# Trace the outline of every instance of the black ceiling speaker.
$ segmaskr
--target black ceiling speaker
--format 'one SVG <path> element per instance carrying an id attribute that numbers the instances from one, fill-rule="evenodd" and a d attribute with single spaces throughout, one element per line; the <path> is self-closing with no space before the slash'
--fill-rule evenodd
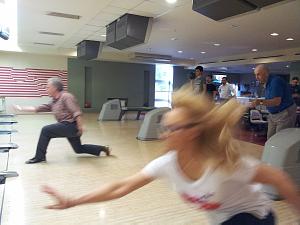
<path id="1" fill-rule="evenodd" d="M 220 20 L 230 17 L 245 13 L 250 11 L 258 9 L 268 5 L 283 1 L 285 0 L 193 0 L 193 5 L 192 9 L 197 12 L 217 21 Z"/>
<path id="2" fill-rule="evenodd" d="M 99 41 L 85 40 L 84 40 L 77 44 L 77 58 L 87 60 L 95 59 L 96 58 L 101 54 L 103 46 L 104 43 Z"/>
<path id="3" fill-rule="evenodd" d="M 107 45 L 120 50 L 135 46 L 144 43 L 146 43 L 149 37 L 151 31 L 152 23 L 152 18 L 130 14 L 125 14 L 115 21 L 111 23 L 106 27 L 107 33 L 107 37 L 106 43 Z"/>
<path id="4" fill-rule="evenodd" d="M 116 21 L 113 21 L 113 22 L 106 26 L 106 45 L 111 46 L 111 44 L 115 42 L 116 40 Z"/>

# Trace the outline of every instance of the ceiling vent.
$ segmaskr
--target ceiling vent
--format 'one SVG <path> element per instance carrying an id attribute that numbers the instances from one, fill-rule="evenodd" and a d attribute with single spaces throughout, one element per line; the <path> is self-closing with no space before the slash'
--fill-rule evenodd
<path id="1" fill-rule="evenodd" d="M 276 58 L 286 56 L 284 55 L 273 55 L 269 56 L 265 56 L 259 57 L 255 57 L 252 59 L 263 59 L 272 58 Z"/>
<path id="2" fill-rule="evenodd" d="M 60 36 L 64 36 L 64 34 L 62 33 L 49 32 L 43 31 L 38 32 L 41 34 L 47 35 Z"/>
<path id="3" fill-rule="evenodd" d="M 217 63 L 217 61 L 211 61 L 207 62 L 201 62 L 201 64 L 210 64 Z"/>
<path id="4" fill-rule="evenodd" d="M 46 12 L 46 15 L 50 16 L 61 17 L 61 18 L 74 19 L 78 20 L 82 17 L 81 16 L 77 15 L 62 13 L 58 12 Z"/>
<path id="5" fill-rule="evenodd" d="M 39 45 L 50 46 L 54 46 L 54 44 L 52 43 L 48 43 L 38 42 L 34 42 L 35 45 Z"/>
<path id="6" fill-rule="evenodd" d="M 229 60 L 224 60 L 220 62 L 233 62 L 247 60 L 245 59 L 231 59 Z"/>
<path id="7" fill-rule="evenodd" d="M 135 60 L 139 61 L 143 61 L 160 62 L 170 62 L 172 59 L 172 57 L 168 55 L 149 54 L 145 53 L 140 53 L 137 52 L 130 54 L 129 58 Z"/>
<path id="8" fill-rule="evenodd" d="M 265 6 L 280 2 L 285 0 L 193 0 L 193 4 L 192 8 L 193 10 L 210 18 L 217 21 L 220 20 L 241 14 L 255 10 L 257 10 Z"/>

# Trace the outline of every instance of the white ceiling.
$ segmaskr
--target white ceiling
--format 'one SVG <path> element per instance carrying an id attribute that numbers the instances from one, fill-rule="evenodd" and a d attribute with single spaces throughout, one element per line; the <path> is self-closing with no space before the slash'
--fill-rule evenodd
<path id="1" fill-rule="evenodd" d="M 128 55 L 132 52 L 138 52 L 168 55 L 177 58 L 176 63 L 193 66 L 197 64 L 203 64 L 207 67 L 226 66 L 240 64 L 251 64 L 261 62 L 292 61 L 300 60 L 300 55 L 294 55 L 300 52 L 300 0 L 290 0 L 264 8 L 259 11 L 254 11 L 245 15 L 241 15 L 222 21 L 214 21 L 192 10 L 192 0 L 179 0 L 173 5 L 168 4 L 163 0 L 38 0 L 18 0 L 18 41 L 22 50 L 28 52 L 37 52 L 47 54 L 70 54 L 76 50 L 76 44 L 85 39 L 101 41 L 105 41 L 105 37 L 101 36 L 106 32 L 105 26 L 125 13 L 154 17 L 154 22 L 148 43 L 121 51 L 105 46 L 101 58 L 107 60 L 129 61 Z M 77 20 L 56 17 L 45 15 L 49 11 L 80 15 L 81 19 Z M 284 55 L 283 56 L 269 59 L 253 59 L 254 56 Z M 62 33 L 64 36 L 56 36 L 40 34 L 39 31 Z M 240 62 L 221 62 L 231 59 L 244 59 Z M 35 42 L 53 44 L 53 46 L 36 45 Z M 279 36 L 273 37 L 269 35 L 274 32 L 279 33 Z M 289 37 L 293 37 L 295 41 L 285 41 Z M 222 44 L 217 47 L 213 45 L 215 43 Z M 253 47 L 259 51 L 252 52 Z M 173 42 L 171 38 L 177 38 Z M 183 53 L 177 53 L 180 49 Z"/>

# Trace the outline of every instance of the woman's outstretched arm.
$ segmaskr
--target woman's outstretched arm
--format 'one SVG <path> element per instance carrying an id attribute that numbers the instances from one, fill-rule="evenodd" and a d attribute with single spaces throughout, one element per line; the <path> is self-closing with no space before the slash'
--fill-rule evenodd
<path id="1" fill-rule="evenodd" d="M 69 198 L 63 195 L 54 189 L 48 186 L 43 186 L 42 191 L 50 195 L 55 199 L 56 203 L 52 205 L 47 206 L 46 208 L 53 209 L 64 209 L 72 207 L 83 204 L 107 201 L 115 199 L 120 198 L 140 188 L 154 180 L 154 178 L 148 176 L 141 172 L 119 181 L 110 183 L 104 185 L 98 189 L 87 194 L 77 197 Z"/>

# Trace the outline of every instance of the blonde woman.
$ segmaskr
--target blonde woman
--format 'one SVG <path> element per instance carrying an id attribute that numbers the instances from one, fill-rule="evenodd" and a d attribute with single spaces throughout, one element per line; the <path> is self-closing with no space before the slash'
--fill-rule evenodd
<path id="1" fill-rule="evenodd" d="M 300 199 L 295 186 L 285 173 L 279 170 L 263 164 L 254 159 L 240 156 L 231 136 L 231 130 L 242 114 L 244 109 L 234 99 L 221 106 L 216 106 L 203 95 L 195 95 L 191 89 L 184 87 L 173 94 L 173 110 L 166 114 L 163 121 L 163 125 L 165 129 L 163 136 L 168 152 L 148 164 L 139 172 L 132 176 L 119 181 L 107 184 L 92 192 L 79 197 L 68 198 L 62 195 L 52 188 L 45 186 L 43 191 L 53 196 L 57 202 L 53 205 L 47 207 L 51 209 L 65 209 L 83 204 L 106 201 L 119 198 L 126 195 L 158 178 L 166 178 L 173 183 L 178 193 L 185 201 L 194 206 L 198 210 L 207 210 L 211 224 L 234 225 L 274 225 L 275 221 L 270 201 L 260 188 L 256 187 L 258 183 L 273 185 L 279 192 L 294 208 L 300 212 Z"/>

